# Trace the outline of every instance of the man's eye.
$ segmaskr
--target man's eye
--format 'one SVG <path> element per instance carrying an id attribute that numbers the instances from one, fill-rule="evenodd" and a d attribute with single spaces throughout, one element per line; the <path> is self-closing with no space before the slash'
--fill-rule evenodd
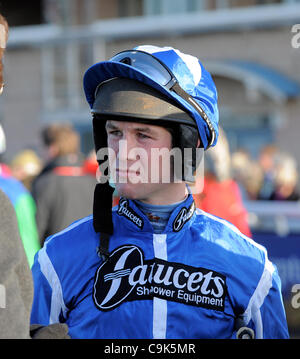
<path id="1" fill-rule="evenodd" d="M 143 133 L 139 132 L 138 134 L 137 132 L 137 136 L 142 139 L 146 139 L 151 137 L 147 135 L 146 135 Z"/>
<path id="2" fill-rule="evenodd" d="M 108 133 L 109 135 L 114 136 L 122 136 L 122 132 L 118 130 L 110 130 Z"/>

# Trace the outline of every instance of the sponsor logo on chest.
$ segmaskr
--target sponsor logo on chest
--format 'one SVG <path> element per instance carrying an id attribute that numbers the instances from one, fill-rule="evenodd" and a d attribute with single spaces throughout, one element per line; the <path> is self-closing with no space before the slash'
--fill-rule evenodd
<path id="1" fill-rule="evenodd" d="M 111 254 L 109 260 L 100 265 L 96 273 L 95 277 L 93 297 L 96 307 L 103 311 L 111 310 L 117 307 L 122 303 L 126 301 L 143 300 L 150 300 L 156 297 L 189 305 L 224 311 L 226 290 L 226 280 L 225 276 L 215 271 L 204 268 L 198 268 L 174 262 L 169 262 L 156 258 L 149 260 L 144 260 L 144 255 L 141 249 L 133 245 L 125 245 L 114 250 Z"/>

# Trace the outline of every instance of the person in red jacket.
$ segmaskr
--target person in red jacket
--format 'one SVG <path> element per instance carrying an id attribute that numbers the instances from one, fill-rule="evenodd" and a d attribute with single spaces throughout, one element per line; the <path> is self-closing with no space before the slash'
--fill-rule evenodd
<path id="1" fill-rule="evenodd" d="M 231 160 L 228 142 L 224 130 L 220 129 L 220 134 L 219 141 L 215 147 L 210 149 L 205 157 L 205 174 L 203 191 L 201 193 L 193 195 L 195 201 L 196 207 L 200 208 L 206 212 L 222 218 L 233 224 L 244 234 L 250 237 L 252 236 L 248 221 L 248 213 L 244 206 L 238 184 L 231 176 Z"/>

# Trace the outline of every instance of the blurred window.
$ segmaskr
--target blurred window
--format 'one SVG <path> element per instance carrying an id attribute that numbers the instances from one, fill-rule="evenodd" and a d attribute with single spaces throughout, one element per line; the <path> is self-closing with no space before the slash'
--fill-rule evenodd
<path id="1" fill-rule="evenodd" d="M 79 42 L 74 41 L 42 48 L 42 70 L 43 102 L 43 106 L 46 111 L 66 110 L 68 108 L 75 110 L 84 106 L 85 106 L 84 96 L 82 96 L 82 75 L 87 68 L 93 63 L 93 46 L 92 42 Z"/>
<path id="2" fill-rule="evenodd" d="M 191 12 L 200 10 L 205 8 L 208 0 L 144 0 L 143 3 L 144 11 L 144 15 L 155 15 L 181 13 Z"/>
<path id="3" fill-rule="evenodd" d="M 125 0 L 127 1 L 122 0 L 118 0 L 118 13 L 119 17 L 125 17 L 140 16 L 142 15 L 143 7 L 143 0 Z"/>
<path id="4" fill-rule="evenodd" d="M 273 143 L 275 134 L 273 126 L 272 115 L 267 113 L 265 114 L 255 114 L 255 112 L 251 114 L 242 114 L 236 115 L 224 113 L 220 109 L 220 121 L 227 135 L 231 152 L 233 152 L 241 148 L 243 148 L 249 152 L 256 159 L 261 148 L 270 143 Z"/>

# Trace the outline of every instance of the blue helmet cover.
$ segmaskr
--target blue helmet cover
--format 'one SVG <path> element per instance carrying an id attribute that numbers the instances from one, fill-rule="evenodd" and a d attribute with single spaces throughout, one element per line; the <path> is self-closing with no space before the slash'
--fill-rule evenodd
<path id="1" fill-rule="evenodd" d="M 186 91 L 202 108 L 212 123 L 216 135 L 212 147 L 216 144 L 218 136 L 218 129 L 219 115 L 217 101 L 218 97 L 216 88 L 211 76 L 201 63 L 196 57 L 185 54 L 176 49 L 169 47 L 160 47 L 149 45 L 142 45 L 133 49 L 149 53 L 165 64 L 174 75 L 182 89 Z M 195 119 L 204 149 L 207 149 L 211 135 L 208 126 L 199 113 L 195 110 L 193 106 L 173 91 L 164 87 L 143 72 L 129 65 L 120 62 L 108 61 L 104 61 L 95 64 L 88 69 L 84 75 L 83 82 L 84 89 L 87 101 L 92 109 L 95 98 L 95 92 L 99 84 L 115 77 L 120 77 L 133 79 L 144 83 L 156 89 L 174 101 Z"/>

